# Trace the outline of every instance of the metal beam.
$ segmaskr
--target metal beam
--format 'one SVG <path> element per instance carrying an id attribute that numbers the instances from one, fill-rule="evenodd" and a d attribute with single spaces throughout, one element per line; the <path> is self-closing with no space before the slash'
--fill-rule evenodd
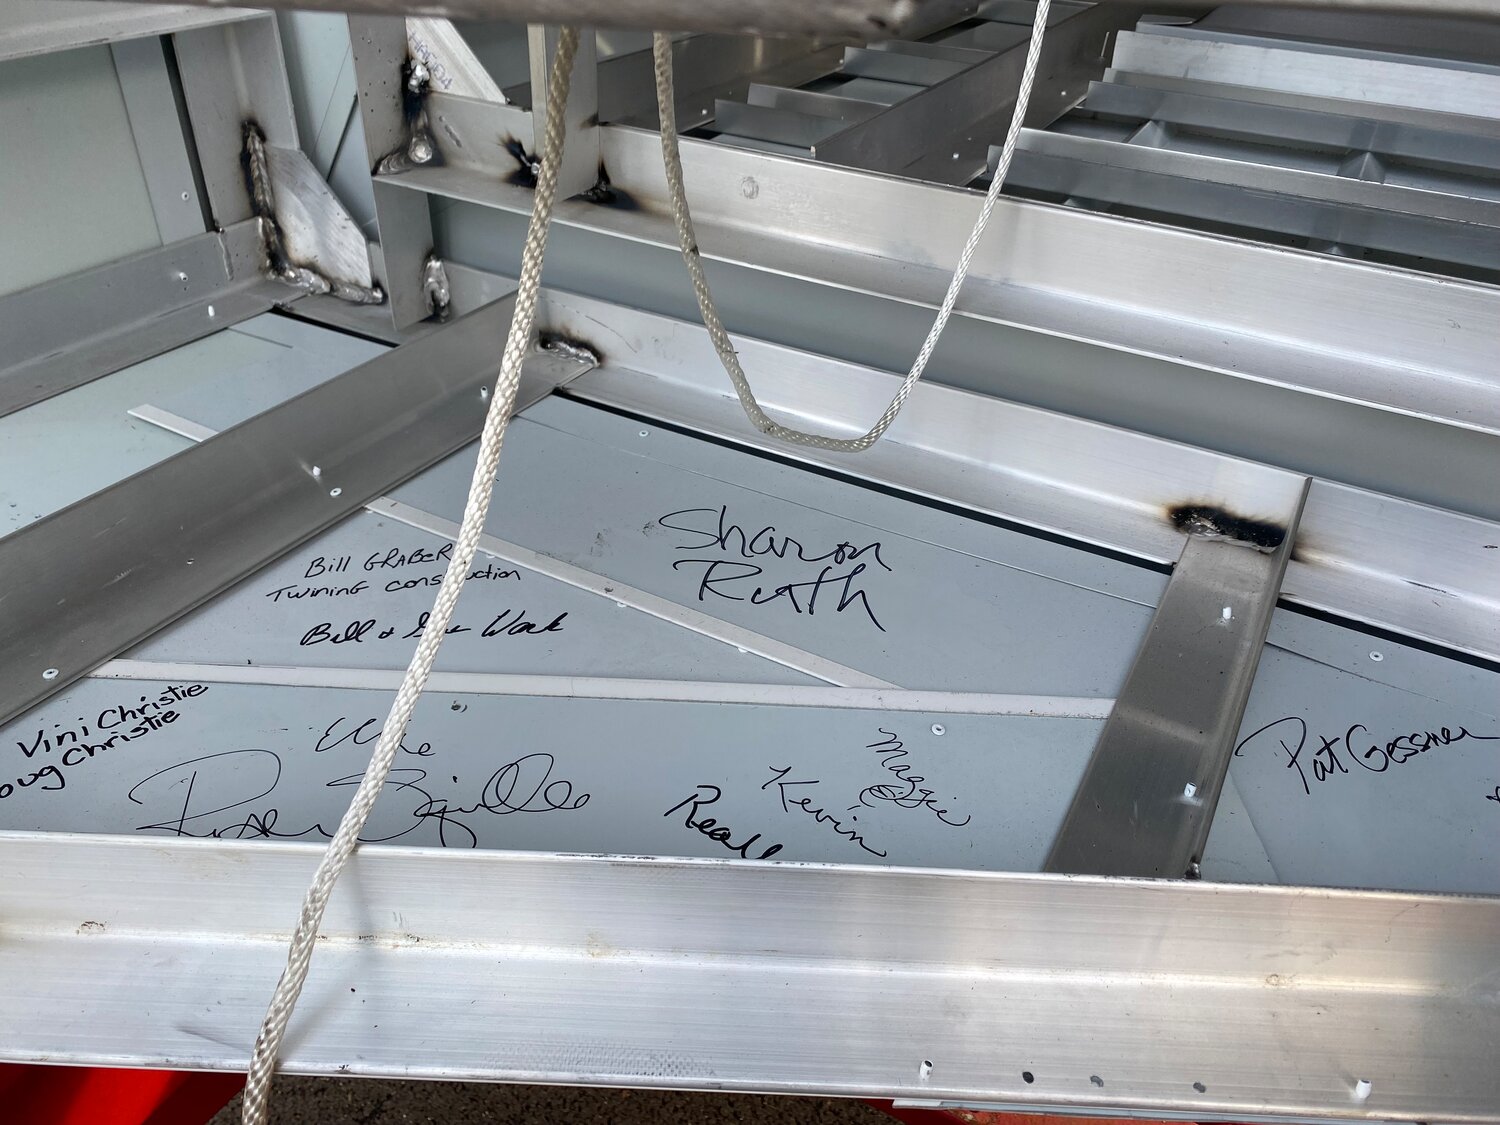
<path id="1" fill-rule="evenodd" d="M 1306 480 L 1289 517 L 1271 521 L 1235 519 L 1203 506 L 1184 505 L 1173 514 L 1188 539 L 1047 859 L 1045 870 L 1057 873 L 1167 878 L 1196 877 L 1294 542 L 1309 484 Z"/>
<path id="2" fill-rule="evenodd" d="M 1500 202 L 1224 158 L 1060 133 L 1024 130 L 1009 177 L 1013 184 L 1083 200 L 1125 205 L 1158 214 L 1181 215 L 1219 225 L 1285 233 L 1311 239 L 1365 247 L 1379 251 L 1500 271 Z"/>
<path id="3" fill-rule="evenodd" d="M 815 146 L 814 154 L 819 161 L 879 171 L 897 172 L 931 152 L 958 152 L 961 165 L 965 155 L 978 156 L 992 134 L 974 140 L 975 127 L 982 118 L 1008 114 L 1013 106 L 1028 47 L 1024 42 L 938 81 L 926 80 L 929 89 L 903 100 Z M 1127 6 L 1098 5 L 1072 15 L 1049 30 L 1043 42 L 1037 100 L 1029 116 L 1032 124 L 1045 124 L 1082 96 L 1087 81 L 1103 72 L 1102 50 L 1110 33 L 1134 23 L 1139 11 Z M 953 144 L 960 137 L 968 144 Z M 909 59 L 908 64 L 926 61 Z"/>
<path id="4" fill-rule="evenodd" d="M 957 314 L 1048 333 L 1490 433 L 1500 433 L 1500 387 L 1493 382 L 1493 357 L 1500 342 L 1500 315 L 1490 286 L 1308 254 L 1011 198 L 998 200 L 993 229 L 975 257 Z M 681 152 L 700 245 L 706 258 L 932 307 L 938 305 L 981 202 L 979 193 L 758 153 L 684 137 Z M 444 165 L 376 178 L 376 190 L 442 195 L 524 213 L 530 210 L 531 191 L 504 182 L 517 165 L 497 140 L 527 135 L 529 116 L 519 109 L 433 94 L 431 111 L 443 124 Z M 676 249 L 655 133 L 611 125 L 602 129 L 601 154 L 624 207 L 581 200 L 559 201 L 554 222 Z M 910 234 L 913 215 L 922 215 L 922 238 Z"/>
<path id="5" fill-rule="evenodd" d="M 1500 99 L 1500 67 L 1446 60 L 1436 67 L 1430 58 L 1184 28 L 1157 27 L 1144 31 L 1122 32 L 1117 40 L 1111 65 L 1117 70 L 1339 98 L 1349 98 L 1439 112 L 1487 117 Z M 1485 0 L 1492 19 L 1500 15 L 1493 0 Z"/>
<path id="6" fill-rule="evenodd" d="M 1382 120 L 1348 112 L 1347 104 L 1344 112 L 1277 105 L 1186 91 L 1097 81 L 1091 85 L 1081 109 L 1102 114 L 1186 126 L 1211 135 L 1253 138 L 1273 143 L 1291 141 L 1330 149 L 1372 153 L 1492 174 L 1500 171 L 1500 135 L 1479 135 L 1403 122 Z"/>
<path id="7" fill-rule="evenodd" d="M 381 845 L 361 847 L 330 906 L 281 1065 L 289 1072 L 852 1095 L 1205 1120 L 1324 1119 L 1479 1123 L 1500 1120 L 1500 1003 L 1493 986 L 1500 899 L 799 864 L 454 851 Z M 10 971 L 0 975 L 0 1059 L 233 1070 L 243 1068 L 302 893 L 323 849 L 312 844 L 4 833 L 0 896 Z"/>
<path id="8" fill-rule="evenodd" d="M 73 0 L 6 0 L 0 7 L 0 61 L 106 43 L 113 43 L 250 18 L 260 14 L 252 9 L 226 7 L 221 4 L 203 5 L 210 10 L 196 11 L 181 4 L 104 2 L 78 3 Z"/>
<path id="9" fill-rule="evenodd" d="M 962 19 L 979 7 L 977 0 L 758 0 L 753 5 L 737 0 L 577 0 L 262 0 L 265 7 L 373 14 L 406 14 L 519 22 L 565 22 L 600 27 L 721 31 L 746 33 L 847 35 L 860 38 L 912 35 Z M 1244 0 L 1249 3 L 1368 12 L 1410 12 L 1495 18 L 1494 0 Z M 1202 0 L 1161 0 L 1160 7 L 1202 8 Z M 222 0 L 185 0 L 200 6 L 217 6 Z"/>
<path id="10" fill-rule="evenodd" d="M 0 610 L 6 622 L 0 652 L 0 724 L 22 712 L 474 438 L 480 430 L 496 368 L 496 351 L 509 326 L 512 302 L 497 302 L 346 373 L 211 439 L 0 540 Z M 517 409 L 524 408 L 590 365 L 541 352 L 528 361 Z"/>
<path id="11" fill-rule="evenodd" d="M 278 301 L 296 299 L 296 291 L 259 275 L 259 234 L 253 221 L 217 233 L 208 233 L 0 298 L 0 336 L 8 350 L 0 359 L 0 417 L 222 329 L 265 311 Z"/>
<path id="12" fill-rule="evenodd" d="M 562 153 L 558 184 L 558 198 L 567 198 L 593 189 L 599 181 L 599 134 L 600 110 L 598 61 L 595 32 L 590 28 L 580 32 L 564 115 L 567 142 Z M 532 160 L 537 160 L 544 147 L 544 127 L 552 61 L 555 55 L 561 28 L 557 25 L 532 24 L 528 29 L 529 56 L 533 133 L 530 152 Z"/>

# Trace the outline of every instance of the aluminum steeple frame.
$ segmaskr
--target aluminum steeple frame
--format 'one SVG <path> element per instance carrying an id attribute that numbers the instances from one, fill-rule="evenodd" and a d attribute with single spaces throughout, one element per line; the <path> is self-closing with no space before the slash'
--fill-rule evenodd
<path id="1" fill-rule="evenodd" d="M 1196 1120 L 1500 1121 L 1500 998 L 1493 985 L 1500 898 L 1124 878 L 520 852 L 365 848 L 336 896 L 285 1064 L 293 1071 L 887 1096 L 926 1103 L 1179 1115 Z M 549 291 L 539 327 L 601 361 L 569 382 L 569 398 L 625 413 L 631 440 L 643 424 L 796 461 L 830 488 L 853 480 L 999 523 L 1028 543 L 1063 542 L 1167 571 L 1183 557 L 1244 551 L 1259 612 L 1280 602 L 1464 658 L 1465 676 L 1492 676 L 1500 642 L 1493 574 L 1496 515 L 1476 501 L 1499 429 L 1492 364 L 1500 334 L 1494 287 L 1007 199 L 959 314 L 969 326 L 1086 343 L 1102 355 L 1170 361 L 1222 392 L 1271 390 L 1341 411 L 1326 442 L 1351 463 L 1384 424 L 1419 464 L 1443 464 L 1448 479 L 1427 483 L 1468 515 L 1414 502 L 1416 468 L 1396 466 L 1381 492 L 1120 426 L 935 384 L 920 387 L 889 442 L 859 461 L 769 447 L 743 421 L 697 324 L 607 301 Z M 0 1056 L 14 1060 L 228 1069 L 243 1065 L 317 849 L 304 844 L 2 832 Z M 424 106 L 442 161 L 373 177 L 382 242 L 371 263 L 392 294 L 391 316 L 298 302 L 309 316 L 358 324 L 400 347 L 278 411 L 298 411 L 297 448 L 242 448 L 255 422 L 211 434 L 184 464 L 224 465 L 265 453 L 267 481 L 352 510 L 383 482 L 333 498 L 314 450 L 370 408 L 371 380 L 409 403 L 444 355 L 483 367 L 474 327 L 503 319 L 504 281 L 448 261 L 453 323 L 431 321 L 432 200 L 459 199 L 522 215 L 530 197 L 500 139 L 526 143 L 531 116 L 518 106 L 427 91 Z M 853 296 L 920 310 L 934 303 L 978 199 L 960 188 L 686 139 L 683 151 L 705 251 L 715 265 L 794 285 L 834 306 Z M 438 681 L 473 702 L 530 690 L 558 705 L 599 698 L 650 706 L 929 711 L 952 728 L 978 715 L 1108 702 L 913 691 L 856 668 L 858 688 L 817 687 L 486 675 Z M 185 551 L 196 568 L 228 555 L 233 535 L 271 540 L 260 515 L 153 559 L 151 543 L 90 558 L 81 510 L 112 527 L 121 485 L 24 538 L 0 540 L 0 558 L 44 559 L 61 618 L 108 615 L 107 584 L 123 571 L 159 582 Z M 562 205 L 559 230 L 619 252 L 659 249 L 673 270 L 656 137 L 636 122 L 591 129 L 610 189 Z M 886 371 L 740 335 L 746 366 L 770 405 L 805 425 L 853 427 L 889 395 Z M 1227 672 L 1224 705 L 1204 761 L 1125 772 L 1100 797 L 1125 802 L 1147 787 L 1192 820 L 1213 810 L 1180 804 L 1210 797 L 1260 643 L 1247 633 L 1244 645 L 1199 649 L 1197 673 Z M 576 564 L 489 540 L 600 598 L 733 648 L 760 644 L 789 667 L 838 683 L 852 665 L 724 627 L 644 588 L 624 589 Z M 363 129 L 376 160 L 410 135 L 399 92 L 409 49 L 404 20 L 354 17 Z M 383 700 L 387 671 L 252 665 L 198 666 L 203 680 L 287 692 L 345 689 Z M 1242 601 L 1172 596 L 1215 570 L 1195 556 L 1178 567 L 1157 604 L 1160 629 L 1240 629 Z M 223 242 L 245 256 L 229 140 L 206 111 L 192 114 L 209 201 L 229 219 Z M 286 108 L 275 80 L 209 104 L 238 143 L 244 97 Z M 157 520 L 209 526 L 180 482 L 154 499 Z M 192 666 L 130 661 L 99 670 L 132 684 Z M 443 532 L 442 516 L 375 499 L 376 512 Z M 1171 693 L 1130 716 L 1171 726 Z M 1181 854 L 1145 840 L 1151 859 L 1184 868 Z M 292 531 L 285 546 L 332 518 L 320 509 Z M 268 44 L 266 18 L 229 35 Z M 160 625 L 136 611 L 125 641 Z M 1120 710 L 1143 702 L 1127 681 Z"/>

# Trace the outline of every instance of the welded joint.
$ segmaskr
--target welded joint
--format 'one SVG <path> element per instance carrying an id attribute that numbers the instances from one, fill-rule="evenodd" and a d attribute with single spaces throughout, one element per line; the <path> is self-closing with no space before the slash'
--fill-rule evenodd
<path id="1" fill-rule="evenodd" d="M 374 170 L 376 175 L 397 174 L 438 162 L 438 151 L 428 118 L 427 99 L 431 83 L 431 74 L 427 65 L 420 59 L 409 57 L 403 68 L 402 85 L 402 104 L 406 135 L 401 144 L 378 160 Z"/>
<path id="2" fill-rule="evenodd" d="M 385 303 L 385 294 L 379 286 L 368 287 L 329 276 L 292 260 L 286 250 L 285 241 L 276 213 L 274 193 L 264 135 L 257 123 L 250 119 L 244 123 L 243 159 L 254 216 L 259 226 L 263 256 L 263 270 L 267 276 L 313 295 L 327 295 L 356 304 L 370 305 Z"/>
<path id="3" fill-rule="evenodd" d="M 451 314 L 451 289 L 444 263 L 435 253 L 429 253 L 424 263 L 422 273 L 422 292 L 433 317 L 441 322 L 446 321 Z"/>

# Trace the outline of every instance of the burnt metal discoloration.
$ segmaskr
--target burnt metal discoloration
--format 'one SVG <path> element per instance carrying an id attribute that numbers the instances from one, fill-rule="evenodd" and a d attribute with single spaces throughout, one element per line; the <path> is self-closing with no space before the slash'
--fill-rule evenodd
<path id="1" fill-rule="evenodd" d="M 631 195 L 623 189 L 612 185 L 605 165 L 601 162 L 598 169 L 598 178 L 594 187 L 580 194 L 580 198 L 588 202 L 622 211 L 639 211 L 641 207 L 639 202 Z"/>
<path id="2" fill-rule="evenodd" d="M 558 332 L 543 331 L 538 333 L 537 345 L 540 350 L 592 363 L 596 368 L 604 364 L 604 354 L 590 342 Z"/>
<path id="3" fill-rule="evenodd" d="M 522 142 L 514 138 L 506 138 L 501 141 L 503 149 L 517 162 L 517 168 L 504 178 L 507 183 L 533 190 L 536 188 L 540 171 L 539 159 L 527 152 Z"/>
<path id="4" fill-rule="evenodd" d="M 1240 515 L 1218 505 L 1204 502 L 1187 502 L 1168 507 L 1165 514 L 1173 527 L 1183 534 L 1240 543 L 1265 552 L 1277 550 L 1286 537 L 1286 526 L 1274 521 Z"/>
<path id="5" fill-rule="evenodd" d="M 259 224 L 264 258 L 263 268 L 267 275 L 311 294 L 328 295 L 357 304 L 382 304 L 386 298 L 378 285 L 371 288 L 327 276 L 293 259 L 286 249 L 284 236 L 276 214 L 275 199 L 264 133 L 254 119 L 247 119 L 242 126 L 243 139 L 241 160 L 253 214 Z"/>
<path id="6" fill-rule="evenodd" d="M 405 138 L 401 144 L 378 160 L 374 170 L 376 175 L 400 174 L 417 167 L 439 165 L 443 162 L 430 125 L 427 108 L 427 97 L 430 86 L 430 76 L 426 63 L 409 57 L 403 67 L 401 91 Z"/>

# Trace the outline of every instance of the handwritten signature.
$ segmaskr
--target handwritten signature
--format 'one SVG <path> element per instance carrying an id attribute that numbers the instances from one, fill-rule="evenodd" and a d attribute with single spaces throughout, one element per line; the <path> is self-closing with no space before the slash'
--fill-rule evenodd
<path id="1" fill-rule="evenodd" d="M 386 640 L 397 636 L 399 627 L 383 623 L 378 618 L 364 618 L 339 626 L 327 621 L 316 623 L 305 632 L 299 641 L 299 646 L 306 647 L 327 643 L 332 644 L 364 643 L 369 640 Z M 559 613 L 544 626 L 530 618 L 526 610 L 507 609 L 496 615 L 478 634 L 485 639 L 503 636 L 536 635 L 563 631 L 568 612 Z M 423 611 L 410 630 L 399 634 L 399 640 L 419 639 L 428 627 L 429 611 Z M 450 624 L 445 635 L 475 632 L 470 625 Z"/>
<path id="2" fill-rule="evenodd" d="M 1309 731 L 1306 721 L 1298 716 L 1286 716 L 1265 725 L 1241 740 L 1234 752 L 1238 757 L 1253 743 L 1275 741 L 1287 758 L 1286 768 L 1295 770 L 1305 794 L 1310 796 L 1309 772 L 1312 782 L 1323 783 L 1336 776 L 1350 774 L 1350 764 L 1372 773 L 1385 773 L 1393 766 L 1405 765 L 1430 751 L 1467 740 L 1500 741 L 1500 735 L 1474 734 L 1463 727 L 1453 730 L 1446 726 L 1433 730 L 1401 734 L 1383 743 L 1370 740 L 1368 728 L 1361 724 L 1353 724 L 1340 734 L 1317 736 L 1318 746 L 1306 755 Z"/>
<path id="3" fill-rule="evenodd" d="M 169 811 L 147 813 L 154 818 L 136 826 L 136 831 L 169 833 L 181 837 L 241 839 L 256 838 L 295 839 L 314 837 L 331 838 L 332 829 L 318 820 L 295 827 L 284 826 L 282 810 L 274 805 L 250 808 L 272 796 L 283 776 L 282 756 L 268 749 L 250 748 L 197 757 L 159 770 L 136 783 L 126 794 L 131 803 Z M 384 787 L 390 797 L 377 811 L 388 810 L 389 829 L 367 826 L 359 838 L 366 843 L 391 842 L 435 823 L 440 846 L 476 848 L 480 839 L 469 819 L 478 814 L 502 815 L 577 811 L 589 803 L 590 793 L 574 793 L 574 782 L 552 776 L 557 765 L 551 754 L 535 753 L 501 766 L 486 781 L 476 798 L 462 804 L 430 792 L 428 771 L 417 767 L 392 769 Z M 359 786 L 364 775 L 360 773 L 327 780 L 325 788 Z M 393 805 L 388 800 L 398 793 L 405 803 Z M 223 820 L 224 813 L 238 819 Z"/>
<path id="4" fill-rule="evenodd" d="M 722 796 L 722 788 L 709 784 L 698 784 L 692 794 L 666 811 L 663 816 L 668 817 L 686 808 L 684 826 L 693 829 L 744 859 L 750 858 L 750 850 L 763 836 L 758 831 L 738 844 L 733 842 L 734 830 L 718 821 L 715 817 L 699 816 L 700 809 L 718 802 Z M 783 845 L 778 843 L 765 848 L 755 859 L 767 859 L 783 850 Z"/>
<path id="5" fill-rule="evenodd" d="M 880 631 L 885 631 L 870 603 L 867 592 L 855 583 L 870 569 L 862 555 L 887 572 L 893 570 L 882 557 L 880 541 L 860 546 L 842 541 L 823 551 L 811 550 L 769 524 L 752 533 L 728 519 L 727 506 L 715 508 L 690 508 L 667 513 L 654 521 L 663 528 L 698 537 L 696 541 L 677 545 L 678 552 L 714 550 L 746 560 L 771 558 L 814 565 L 824 563 L 814 577 L 780 583 L 772 587 L 751 581 L 766 573 L 765 566 L 719 555 L 675 560 L 672 565 L 674 571 L 701 566 L 696 597 L 704 602 L 709 595 L 759 606 L 784 601 L 798 614 L 815 615 L 820 595 L 827 589 L 836 597 L 835 614 L 857 606 Z M 852 563 L 847 572 L 838 569 Z"/>
<path id="6" fill-rule="evenodd" d="M 950 809 L 938 807 L 933 789 L 921 787 L 927 778 L 912 773 L 912 764 L 899 760 L 909 757 L 903 743 L 894 732 L 877 727 L 884 739 L 866 746 L 880 757 L 883 768 L 900 779 L 900 783 L 880 783 L 866 787 L 860 792 L 857 804 L 849 806 L 847 812 L 862 807 L 873 808 L 871 801 L 889 803 L 904 809 L 929 809 L 940 822 L 953 827 L 962 827 L 970 823 L 972 815 L 964 815 L 962 820 L 950 819 Z"/>
<path id="7" fill-rule="evenodd" d="M 850 841 L 869 854 L 885 859 L 889 853 L 871 846 L 859 830 L 847 826 L 823 807 L 813 808 L 814 797 L 810 796 L 788 796 L 788 790 L 803 786 L 815 786 L 821 783 L 819 779 L 788 780 L 794 768 L 769 766 L 772 777 L 761 786 L 761 790 L 769 790 L 774 784 L 784 812 L 795 808 L 812 817 L 820 824 L 827 824 L 834 833 Z M 851 824 L 858 821 L 858 815 L 849 817 Z"/>
<path id="8" fill-rule="evenodd" d="M 19 740 L 15 743 L 29 762 L 39 753 L 57 756 L 40 768 L 11 780 L 0 781 L 0 800 L 8 799 L 18 791 L 35 787 L 40 792 L 55 792 L 66 788 L 67 776 L 63 771 L 91 761 L 97 755 L 149 735 L 174 723 L 181 717 L 180 707 L 207 692 L 207 684 L 170 685 L 153 699 L 141 694 L 134 703 L 110 705 L 99 712 L 92 725 L 80 717 L 74 725 L 66 727 L 54 722 L 51 733 L 40 727 L 29 743 Z"/>

